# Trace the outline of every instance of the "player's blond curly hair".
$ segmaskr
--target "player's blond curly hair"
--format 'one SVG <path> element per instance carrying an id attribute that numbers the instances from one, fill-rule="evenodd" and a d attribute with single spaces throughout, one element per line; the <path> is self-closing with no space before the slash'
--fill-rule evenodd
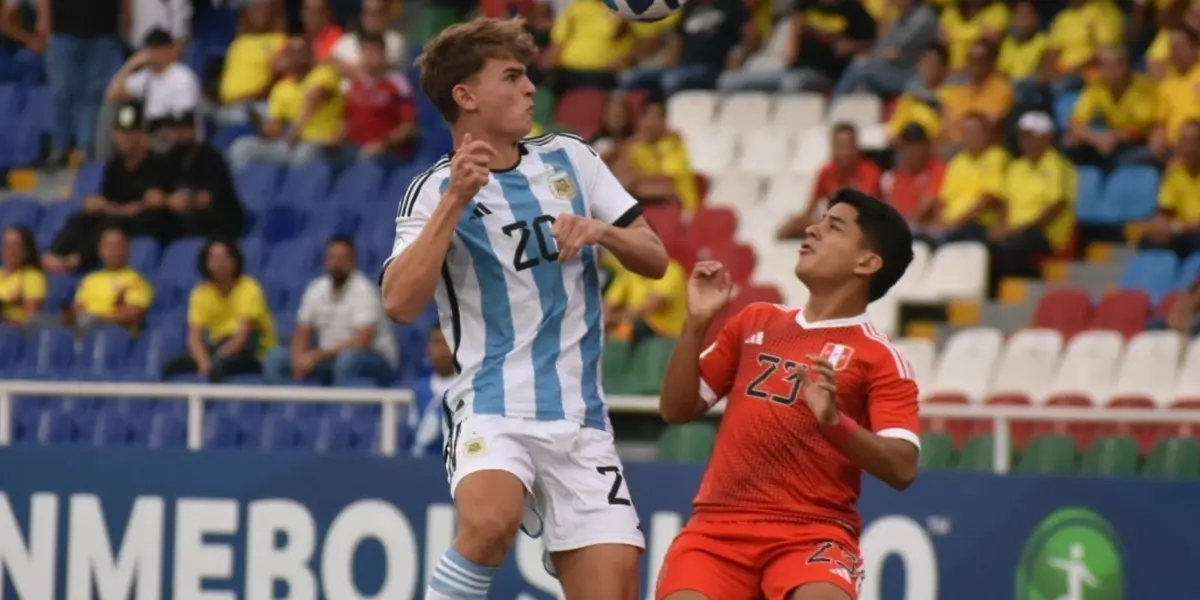
<path id="1" fill-rule="evenodd" d="M 537 54 L 537 48 L 532 37 L 525 28 L 525 21 L 520 18 L 507 19 L 482 18 L 453 25 L 426 44 L 424 51 L 417 61 L 420 72 L 420 87 L 446 120 L 453 125 L 458 116 L 459 108 L 453 97 L 453 88 L 477 74 L 489 59 L 512 59 L 525 64 L 533 62 Z"/>

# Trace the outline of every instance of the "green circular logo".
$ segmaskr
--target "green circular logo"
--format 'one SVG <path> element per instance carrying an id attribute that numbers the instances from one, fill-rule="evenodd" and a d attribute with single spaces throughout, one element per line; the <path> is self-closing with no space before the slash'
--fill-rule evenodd
<path id="1" fill-rule="evenodd" d="M 1125 578 L 1117 536 L 1111 525 L 1095 512 L 1082 508 L 1068 508 L 1054 512 L 1037 527 L 1024 545 L 1018 565 L 1015 589 L 1016 600 L 1125 600 Z"/>

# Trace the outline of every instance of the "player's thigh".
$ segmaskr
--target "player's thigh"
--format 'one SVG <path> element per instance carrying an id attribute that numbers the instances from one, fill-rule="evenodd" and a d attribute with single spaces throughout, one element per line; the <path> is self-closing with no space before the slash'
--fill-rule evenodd
<path id="1" fill-rule="evenodd" d="M 533 486 L 535 475 L 532 457 L 527 442 L 519 430 L 515 431 L 503 417 L 487 415 L 469 415 L 452 425 L 447 436 L 446 465 L 459 522 L 458 538 L 490 545 L 503 543 L 506 549 L 512 542 L 526 512 L 526 498 Z"/>
<path id="2" fill-rule="evenodd" d="M 551 552 L 552 565 L 563 589 L 565 597 L 571 600 L 637 600 L 640 595 L 640 570 L 642 550 L 635 546 L 617 543 L 602 543 L 572 550 Z"/>
<path id="3" fill-rule="evenodd" d="M 862 563 L 856 546 L 840 537 L 822 540 L 818 538 L 789 545 L 776 551 L 763 570 L 762 592 L 768 600 L 857 600 L 862 580 Z"/>
<path id="4" fill-rule="evenodd" d="M 675 539 L 664 558 L 656 585 L 655 596 L 656 600 L 756 600 L 759 596 L 760 580 L 758 571 L 742 550 L 727 540 L 718 539 L 686 529 Z"/>

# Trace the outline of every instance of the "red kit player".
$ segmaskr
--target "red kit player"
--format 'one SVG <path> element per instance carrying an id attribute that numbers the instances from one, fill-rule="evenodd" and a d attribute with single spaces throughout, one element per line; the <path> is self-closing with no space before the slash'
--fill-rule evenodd
<path id="1" fill-rule="evenodd" d="M 865 315 L 868 303 L 882 297 L 902 275 L 912 260 L 912 235 L 903 217 L 892 206 L 852 189 L 836 193 L 823 220 L 809 227 L 794 273 L 812 293 L 804 309 L 761 303 L 749 306 L 725 324 L 714 343 L 705 350 L 702 343 L 712 318 L 727 304 L 731 293 L 730 277 L 718 262 L 698 262 L 688 283 L 688 321 L 669 364 L 663 383 L 660 410 L 667 422 L 682 423 L 699 418 L 721 398 L 728 398 L 715 449 L 694 503 L 694 514 L 666 554 L 657 589 L 657 600 L 855 600 L 863 577 L 858 541 L 862 521 L 856 509 L 862 471 L 870 473 L 897 489 L 905 489 L 916 477 L 919 454 L 917 389 L 910 366 Z"/>

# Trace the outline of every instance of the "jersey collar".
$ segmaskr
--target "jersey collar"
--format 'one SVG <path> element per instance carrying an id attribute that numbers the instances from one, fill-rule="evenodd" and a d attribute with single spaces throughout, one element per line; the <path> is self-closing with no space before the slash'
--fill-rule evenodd
<path id="1" fill-rule="evenodd" d="M 516 162 L 510 167 L 502 169 L 491 169 L 490 172 L 496 174 L 511 172 L 519 167 L 524 156 L 530 152 L 523 141 L 518 143 L 518 157 Z M 447 159 L 452 159 L 455 155 L 456 151 L 452 150 L 447 155 Z"/>
<path id="2" fill-rule="evenodd" d="M 812 322 L 807 321 L 802 310 L 797 310 L 795 320 L 802 328 L 809 329 L 822 329 L 851 327 L 869 324 L 869 316 L 865 313 L 852 317 Z"/>

